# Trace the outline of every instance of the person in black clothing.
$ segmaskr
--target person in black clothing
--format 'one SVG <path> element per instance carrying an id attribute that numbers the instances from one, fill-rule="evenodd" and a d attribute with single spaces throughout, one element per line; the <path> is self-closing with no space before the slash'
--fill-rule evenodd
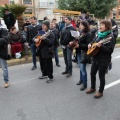
<path id="1" fill-rule="evenodd" d="M 76 27 L 78 28 L 79 31 L 79 27 L 81 20 L 82 19 L 78 19 L 76 23 Z"/>
<path id="2" fill-rule="evenodd" d="M 23 25 L 23 31 L 24 29 L 24 28 L 28 26 L 29 25 L 31 25 L 30 21 L 27 19 L 25 19 L 25 23 Z"/>
<path id="3" fill-rule="evenodd" d="M 74 40 L 76 39 L 71 35 L 71 30 L 74 31 L 76 31 L 76 29 L 72 26 L 71 21 L 72 20 L 71 17 L 65 17 L 65 19 L 66 27 L 64 28 L 63 29 L 61 33 L 61 35 L 60 42 L 63 49 L 63 53 L 65 64 L 66 65 L 65 72 L 61 73 L 63 74 L 67 74 L 66 78 L 67 77 L 71 77 L 72 75 L 72 54 L 73 50 L 69 48 L 69 43 Z"/>
<path id="4" fill-rule="evenodd" d="M 50 31 L 50 24 L 48 20 L 46 20 L 42 22 L 42 30 L 43 30 L 47 33 L 49 34 L 47 36 L 43 36 L 40 38 L 42 41 L 42 42 L 39 47 L 39 57 L 40 63 L 42 74 L 43 75 L 39 77 L 39 79 L 43 79 L 47 77 L 48 75 L 48 80 L 45 82 L 49 83 L 53 81 L 53 64 L 52 59 L 53 55 L 54 39 L 55 39 L 54 35 L 52 31 Z M 33 40 L 37 43 L 39 40 L 37 39 Z"/>
<path id="5" fill-rule="evenodd" d="M 53 22 L 50 23 L 50 28 L 52 32 L 53 32 L 55 36 L 54 47 L 54 52 L 55 58 L 56 66 L 60 67 L 59 62 L 58 51 L 59 41 L 60 35 L 59 37 L 59 32 L 55 27 L 55 23 Z"/>
<path id="6" fill-rule="evenodd" d="M 114 19 L 110 19 L 111 23 L 112 23 L 112 27 L 115 27 L 113 28 L 112 29 L 113 35 L 115 38 L 115 43 L 116 45 L 116 40 L 118 36 L 118 26 Z"/>
<path id="7" fill-rule="evenodd" d="M 94 96 L 95 98 L 99 98 L 104 95 L 103 94 L 105 83 L 105 77 L 106 69 L 107 69 L 109 64 L 111 60 L 111 55 L 113 52 L 115 43 L 115 39 L 113 35 L 112 34 L 112 25 L 110 21 L 106 20 L 102 20 L 100 23 L 100 27 L 99 29 L 98 36 L 88 45 L 88 49 L 90 49 L 92 44 L 92 43 L 97 42 L 97 46 L 98 46 L 100 50 L 99 51 L 93 58 L 93 62 L 91 68 L 91 88 L 86 91 L 87 95 L 88 94 L 92 93 L 96 91 L 96 75 L 97 71 L 98 71 L 100 82 L 100 86 L 98 91 Z M 106 38 L 110 37 L 111 37 L 111 39 L 108 43 L 104 44 L 101 43 L 101 40 Z"/>
<path id="8" fill-rule="evenodd" d="M 90 31 L 89 23 L 86 21 L 81 21 L 80 24 L 79 29 L 80 27 L 80 32 L 81 36 L 79 40 L 78 39 L 78 43 L 75 48 L 78 48 L 76 49 L 78 62 L 80 69 L 80 79 L 78 83 L 77 84 L 77 85 L 81 85 L 82 84 L 81 88 L 79 89 L 82 91 L 86 89 L 87 87 L 87 75 L 86 66 L 87 62 L 86 61 L 82 61 L 83 56 L 84 58 L 83 54 L 84 55 L 83 53 L 86 53 L 88 49 L 88 44 L 92 41 L 92 37 Z"/>
<path id="9" fill-rule="evenodd" d="M 65 26 L 65 17 L 62 17 L 62 21 L 60 22 L 59 23 L 59 28 L 60 34 L 61 32 Z"/>
<path id="10" fill-rule="evenodd" d="M 8 54 L 7 47 L 9 39 L 8 34 L 8 33 L 7 29 L 3 28 L 0 28 L 0 64 L 2 68 L 3 72 L 4 82 L 5 82 L 4 87 L 7 88 L 9 87 L 9 82 L 8 69 L 6 60 L 8 59 Z"/>
<path id="11" fill-rule="evenodd" d="M 44 20 L 48 20 L 48 17 L 46 16 L 42 19 Z"/>
<path id="12" fill-rule="evenodd" d="M 114 19 L 110 19 L 110 20 L 112 24 L 112 32 L 115 39 L 115 43 L 116 45 L 116 40 L 118 36 L 118 27 Z M 107 70 L 106 71 L 107 74 L 109 72 L 107 71 L 112 69 L 112 62 L 110 62 L 110 63 Z"/>
<path id="13" fill-rule="evenodd" d="M 10 11 L 9 13 L 9 9 L 5 9 L 5 11 L 4 18 L 3 18 L 8 30 L 10 31 L 10 28 L 13 27 L 16 21 L 14 16 Z"/>
<path id="14" fill-rule="evenodd" d="M 55 27 L 59 32 L 59 25 L 57 23 L 57 19 L 55 18 L 51 21 L 55 23 Z"/>
<path id="15" fill-rule="evenodd" d="M 36 61 L 36 46 L 34 40 L 36 38 L 34 38 L 38 33 L 39 30 L 43 30 L 42 29 L 41 25 L 37 24 L 37 18 L 33 16 L 32 18 L 31 16 L 31 26 L 30 24 L 27 28 L 27 39 L 32 52 L 33 66 L 31 70 L 35 70 L 37 68 Z"/>

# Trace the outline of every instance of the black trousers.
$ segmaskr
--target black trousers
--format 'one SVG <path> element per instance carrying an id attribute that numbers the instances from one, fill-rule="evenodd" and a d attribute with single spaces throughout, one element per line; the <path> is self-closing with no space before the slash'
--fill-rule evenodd
<path id="1" fill-rule="evenodd" d="M 39 59 L 41 71 L 43 76 L 47 76 L 52 79 L 53 79 L 53 65 L 52 58 L 42 58 L 40 55 Z"/>
<path id="2" fill-rule="evenodd" d="M 94 89 L 96 88 L 96 75 L 97 71 L 98 71 L 100 82 L 99 92 L 102 93 L 103 93 L 104 88 L 105 84 L 105 77 L 106 71 L 108 67 L 108 65 L 109 63 L 105 65 L 99 65 L 97 64 L 93 61 L 91 68 L 91 88 Z"/>

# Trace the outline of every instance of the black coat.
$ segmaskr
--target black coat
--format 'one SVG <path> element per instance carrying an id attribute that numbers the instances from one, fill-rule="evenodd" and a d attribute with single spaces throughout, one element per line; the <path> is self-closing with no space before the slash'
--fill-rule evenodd
<path id="1" fill-rule="evenodd" d="M 54 33 L 55 38 L 54 43 L 54 47 L 58 47 L 59 45 L 59 39 L 60 37 L 58 29 L 52 29 L 54 30 L 50 30 Z"/>
<path id="2" fill-rule="evenodd" d="M 81 50 L 87 51 L 88 49 L 88 45 L 92 40 L 92 36 L 90 32 L 85 33 L 81 38 L 80 36 L 80 39 L 78 40 L 79 46 L 80 47 L 76 49 L 77 54 L 78 53 L 82 51 Z"/>
<path id="3" fill-rule="evenodd" d="M 62 33 L 61 31 L 61 36 L 60 41 L 61 45 L 68 45 L 69 43 L 70 42 L 74 40 L 75 40 L 75 38 L 71 36 L 71 34 L 70 30 L 76 31 L 76 29 L 72 26 L 68 27 L 63 28 Z"/>
<path id="4" fill-rule="evenodd" d="M 41 56 L 43 58 L 48 58 L 53 57 L 54 53 L 53 54 L 54 43 L 55 37 L 52 31 L 51 31 L 49 35 L 47 36 L 45 40 L 44 39 L 39 47 L 39 54 L 38 52 L 39 56 Z"/>
<path id="5" fill-rule="evenodd" d="M 41 25 L 37 25 L 35 26 L 29 25 L 27 28 L 27 41 L 30 45 L 31 44 L 34 42 L 33 39 L 38 33 L 38 31 L 42 30 L 42 29 Z"/>
<path id="6" fill-rule="evenodd" d="M 0 28 L 0 58 L 1 58 L 5 60 L 7 60 L 8 56 L 8 46 L 7 48 L 8 44 L 8 31 L 6 29 L 2 28 Z"/>
<path id="7" fill-rule="evenodd" d="M 113 37 L 112 38 L 109 43 L 105 44 L 102 45 L 99 52 L 93 57 L 93 61 L 97 63 L 95 64 L 104 65 L 102 66 L 107 65 L 111 62 L 111 55 L 113 52 L 115 44 L 115 39 L 113 35 L 111 34 L 106 37 L 107 38 L 109 36 Z M 97 36 L 94 40 L 94 41 L 91 42 L 91 44 L 98 38 Z M 102 40 L 101 38 L 100 40 Z"/>
<path id="8" fill-rule="evenodd" d="M 11 13 L 10 13 L 6 15 L 4 13 L 4 19 L 3 17 L 5 24 L 8 26 L 12 26 L 10 27 L 14 26 L 14 25 L 16 21 L 14 15 Z"/>

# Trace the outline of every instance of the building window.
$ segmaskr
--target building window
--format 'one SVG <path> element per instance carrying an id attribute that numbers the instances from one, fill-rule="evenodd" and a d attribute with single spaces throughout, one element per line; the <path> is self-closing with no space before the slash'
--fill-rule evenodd
<path id="1" fill-rule="evenodd" d="M 40 0 L 40 7 L 47 7 L 48 5 L 48 0 Z"/>
<path id="2" fill-rule="evenodd" d="M 49 0 L 49 6 L 54 6 L 54 0 Z"/>
<path id="3" fill-rule="evenodd" d="M 113 16 L 116 16 L 116 13 L 113 13 Z"/>
<path id="4" fill-rule="evenodd" d="M 32 0 L 23 0 L 23 4 L 32 4 Z"/>
<path id="5" fill-rule="evenodd" d="M 24 13 L 25 14 L 32 14 L 32 9 L 26 9 Z"/>

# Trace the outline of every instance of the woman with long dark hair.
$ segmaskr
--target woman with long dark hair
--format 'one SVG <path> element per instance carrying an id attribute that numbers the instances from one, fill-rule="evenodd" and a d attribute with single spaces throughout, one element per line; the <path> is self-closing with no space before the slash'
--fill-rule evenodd
<path id="1" fill-rule="evenodd" d="M 90 42 L 92 41 L 92 37 L 90 33 L 89 23 L 86 21 L 81 21 L 80 24 L 79 29 L 80 27 L 80 32 L 81 36 L 78 41 L 78 43 L 75 48 L 77 48 L 76 52 L 77 50 L 77 56 L 78 62 L 80 69 L 80 79 L 78 83 L 76 84 L 78 85 L 82 84 L 81 88 L 80 89 L 81 91 L 86 89 L 87 87 L 87 77 L 86 64 L 88 64 L 84 61 L 82 61 L 82 57 L 84 57 L 83 54 L 84 56 L 83 52 L 86 53 L 88 49 L 88 47 L 87 47 Z"/>
<path id="2" fill-rule="evenodd" d="M 106 69 L 107 69 L 109 64 L 111 60 L 111 55 L 113 52 L 115 43 L 115 39 L 112 33 L 112 25 L 110 21 L 106 20 L 102 20 L 100 23 L 100 27 L 98 32 L 98 36 L 88 45 L 88 49 L 90 49 L 92 44 L 92 43 L 97 42 L 97 46 L 100 50 L 99 51 L 93 58 L 93 62 L 91 68 L 91 88 L 86 91 L 87 95 L 88 94 L 92 93 L 96 91 L 96 74 L 98 70 L 98 73 L 100 81 L 100 86 L 98 91 L 94 96 L 95 98 L 99 98 L 104 95 L 103 94 L 105 83 L 105 77 Z M 111 38 L 108 43 L 104 44 L 102 42 L 103 39 L 108 39 L 106 38 Z"/>

